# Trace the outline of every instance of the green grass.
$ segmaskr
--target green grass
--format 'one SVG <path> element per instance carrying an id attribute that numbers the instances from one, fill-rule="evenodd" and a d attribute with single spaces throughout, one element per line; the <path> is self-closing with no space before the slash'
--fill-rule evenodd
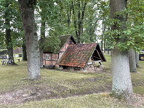
<path id="1" fill-rule="evenodd" d="M 0 86 L 1 90 L 0 88 L 0 93 L 2 93 L 10 91 L 17 89 L 18 89 L 22 86 L 23 88 L 23 83 L 25 86 L 26 82 L 22 80 L 27 77 L 26 72 L 26 63 L 22 62 L 24 63 L 19 64 L 21 65 L 15 66 L 9 66 L 5 65 L 5 66 L 0 65 L 0 71 L 1 69 L 0 76 Z"/>
<path id="2" fill-rule="evenodd" d="M 137 73 L 131 73 L 133 86 L 134 90 L 134 92 L 140 94 L 144 94 L 144 61 L 140 61 L 140 66 L 137 70 Z"/>
<path id="3" fill-rule="evenodd" d="M 25 94 L 32 95 L 38 92 L 42 94 L 37 98 L 33 98 L 34 102 L 25 101 L 28 103 L 22 104 L 8 104 L 6 105 L 0 104 L 0 108 L 132 108 L 132 106 L 128 105 L 124 102 L 115 99 L 109 96 L 107 92 L 111 92 L 112 80 L 112 75 L 110 67 L 111 67 L 110 59 L 110 55 L 106 55 L 107 59 L 107 63 L 103 63 L 104 67 L 104 71 L 102 72 L 91 73 L 75 72 L 56 70 L 41 69 L 41 79 L 33 81 L 31 81 L 27 80 L 27 69 L 26 62 L 15 62 L 19 65 L 17 66 L 9 66 L 5 65 L 5 66 L 0 65 L 0 94 L 3 94 L 8 92 L 12 92 L 16 93 L 19 90 L 23 90 Z M 136 73 L 131 73 L 132 77 L 134 92 L 140 94 L 144 95 L 144 62 L 140 61 L 140 68 L 138 68 L 138 72 Z M 101 92 L 105 92 L 107 93 L 105 94 L 96 94 Z"/>
<path id="4" fill-rule="evenodd" d="M 9 91 L 16 90 L 24 88 L 33 87 L 35 90 L 35 88 L 44 89 L 50 89 L 50 92 L 53 92 L 54 97 L 56 96 L 60 97 L 64 97 L 68 95 L 86 94 L 89 93 L 108 91 L 111 86 L 111 76 L 106 73 L 96 73 L 98 74 L 92 73 L 88 73 L 68 72 L 52 70 L 44 69 L 41 70 L 41 79 L 36 81 L 32 81 L 26 80 L 27 76 L 26 62 L 21 62 L 17 65 L 19 66 L 0 66 L 1 69 L 0 84 L 0 93 L 4 93 Z"/>

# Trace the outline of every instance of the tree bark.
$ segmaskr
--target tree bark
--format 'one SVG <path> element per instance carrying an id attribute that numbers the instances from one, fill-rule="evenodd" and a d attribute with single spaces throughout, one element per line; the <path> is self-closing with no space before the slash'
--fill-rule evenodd
<path id="1" fill-rule="evenodd" d="M 129 52 L 129 62 L 130 68 L 130 72 L 137 72 L 136 65 L 136 58 L 134 49 L 130 49 Z"/>
<path id="2" fill-rule="evenodd" d="M 136 66 L 138 69 L 139 65 L 139 55 L 136 51 L 135 54 L 136 58 L 135 56 L 136 60 Z"/>
<path id="3" fill-rule="evenodd" d="M 115 49 L 112 50 L 112 66 L 113 78 L 112 87 L 112 91 L 115 96 L 122 96 L 127 97 L 131 96 L 133 92 L 131 78 L 129 64 L 129 60 L 128 53 L 126 50 L 125 52 L 115 48 Z"/>
<path id="4" fill-rule="evenodd" d="M 43 16 L 40 17 L 42 17 L 41 20 L 42 18 L 41 27 L 41 33 L 40 46 L 40 66 L 42 69 L 43 65 L 43 52 L 44 48 L 45 36 L 45 18 L 44 20 Z"/>
<path id="5" fill-rule="evenodd" d="M 122 96 L 126 98 L 128 98 L 132 96 L 133 92 L 131 78 L 130 72 L 129 63 L 128 51 L 123 51 L 119 49 L 117 45 L 115 45 L 114 49 L 112 51 L 112 68 L 113 76 L 112 89 L 113 95 L 117 97 Z M 114 25 L 113 24 L 111 28 L 113 32 L 115 30 L 119 30 L 121 31 L 126 29 L 126 24 L 125 26 L 127 19 L 127 14 L 122 14 L 121 15 L 122 11 L 126 10 L 127 2 L 127 0 L 110 0 L 110 12 L 111 18 L 112 18 L 119 21 L 120 22 L 115 22 Z M 124 42 L 127 40 L 124 38 L 120 38 L 120 35 L 122 34 L 117 34 L 119 35 L 114 36 L 116 43 L 120 42 Z"/>
<path id="6" fill-rule="evenodd" d="M 75 4 L 75 1 L 73 1 L 72 4 L 72 8 L 73 16 L 73 20 L 74 24 L 75 32 L 77 39 L 78 43 L 80 43 L 80 39 L 78 35 L 78 31 L 77 24 L 76 16 L 75 7 L 74 8 Z"/>
<path id="7" fill-rule="evenodd" d="M 102 51 L 106 52 L 105 51 L 105 44 L 104 46 L 105 42 L 105 38 L 104 34 L 105 36 L 106 25 L 104 24 L 102 24 L 102 40 L 101 45 Z M 103 20 L 104 22 L 104 19 Z"/>
<path id="8" fill-rule="evenodd" d="M 70 6 L 66 8 L 68 8 L 67 11 L 67 20 L 68 28 L 70 28 L 71 20 L 71 16 L 72 6 L 67 5 Z"/>
<path id="9" fill-rule="evenodd" d="M 34 5 L 36 4 L 36 0 L 19 0 L 20 7 L 22 19 L 23 25 L 25 32 L 26 43 L 28 62 L 27 66 L 28 70 L 28 76 L 30 80 L 38 79 L 40 76 L 40 56 L 38 42 L 38 37 L 36 31 L 35 25 L 34 14 Z"/>
<path id="10" fill-rule="evenodd" d="M 10 29 L 6 29 L 6 37 L 5 35 L 6 39 L 6 42 L 8 55 L 9 59 L 8 57 L 9 60 L 7 61 L 11 61 L 7 63 L 10 65 L 16 64 L 14 62 L 13 51 L 13 47 L 11 35 L 10 32 L 11 34 L 11 30 Z"/>
<path id="11" fill-rule="evenodd" d="M 27 61 L 27 56 L 26 47 L 26 43 L 24 38 L 23 39 L 22 51 L 23 55 L 22 57 L 23 61 Z"/>

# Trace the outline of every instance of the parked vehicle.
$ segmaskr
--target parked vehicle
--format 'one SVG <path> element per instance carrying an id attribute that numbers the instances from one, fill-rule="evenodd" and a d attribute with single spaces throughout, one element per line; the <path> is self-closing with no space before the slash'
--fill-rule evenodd
<path id="1" fill-rule="evenodd" d="M 139 59 L 139 60 L 144 61 L 144 50 L 142 50 L 141 52 L 140 50 Z"/>

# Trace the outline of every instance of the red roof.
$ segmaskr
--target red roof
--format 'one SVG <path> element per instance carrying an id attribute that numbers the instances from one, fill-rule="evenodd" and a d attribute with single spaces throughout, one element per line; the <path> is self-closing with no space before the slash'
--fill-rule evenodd
<path id="1" fill-rule="evenodd" d="M 78 44 L 70 45 L 67 49 L 63 56 L 61 58 L 59 62 L 59 65 L 62 66 L 66 66 L 77 67 L 84 68 L 86 65 L 88 61 L 94 52 L 96 48 L 97 44 L 96 43 L 93 43 L 89 44 Z"/>

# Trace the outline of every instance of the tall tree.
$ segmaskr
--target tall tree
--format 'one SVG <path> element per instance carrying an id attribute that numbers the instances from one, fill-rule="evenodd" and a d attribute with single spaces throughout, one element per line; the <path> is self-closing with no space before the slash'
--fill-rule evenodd
<path id="1" fill-rule="evenodd" d="M 45 21 L 42 16 L 41 27 L 41 32 L 40 45 L 40 67 L 43 67 L 43 52 L 44 48 L 45 36 L 45 28 L 46 24 L 45 26 Z"/>
<path id="2" fill-rule="evenodd" d="M 99 9 L 100 7 L 99 12 L 100 20 L 102 20 L 102 32 L 101 41 L 102 39 L 101 46 L 104 51 L 105 51 L 106 48 L 108 51 L 108 46 L 106 36 L 107 36 L 106 33 L 110 27 L 106 24 L 110 21 L 108 21 L 108 17 L 110 13 L 109 12 L 110 8 L 109 10 L 109 1 L 101 1 L 100 4 Z"/>
<path id="3" fill-rule="evenodd" d="M 123 50 L 119 48 L 119 43 L 125 43 L 127 41 L 127 37 L 123 36 L 123 35 L 122 31 L 126 29 L 127 14 L 125 13 L 127 5 L 127 0 L 110 0 L 110 13 L 111 17 L 113 20 L 114 21 L 112 27 L 111 25 L 111 30 L 113 33 L 113 40 L 115 41 L 115 45 L 113 49 L 112 50 L 112 66 L 113 78 L 112 87 L 112 91 L 115 96 L 125 96 L 123 97 L 127 98 L 131 96 L 132 96 L 133 92 L 131 78 L 130 72 L 129 63 L 128 51 L 123 49 Z"/>
<path id="4" fill-rule="evenodd" d="M 16 63 L 14 63 L 13 50 L 13 44 L 12 36 L 11 32 L 12 34 L 11 26 L 10 22 L 12 21 L 12 17 L 14 16 L 10 15 L 14 12 L 12 12 L 12 8 L 11 4 L 12 6 L 12 1 L 8 0 L 7 0 L 4 2 L 5 12 L 4 10 L 4 14 L 5 24 L 4 22 L 5 30 L 5 41 L 6 45 L 9 58 L 9 62 L 8 63 L 12 65 Z"/>
<path id="5" fill-rule="evenodd" d="M 28 67 L 28 75 L 29 79 L 33 80 L 39 78 L 40 76 L 40 58 L 38 42 L 38 37 L 36 32 L 36 28 L 34 16 L 34 8 L 36 4 L 37 1 L 35 0 L 18 0 L 18 1 L 20 5 L 21 15 L 22 17 L 23 27 L 25 31 L 26 46 L 27 50 L 28 64 L 27 69 Z"/>
<path id="6" fill-rule="evenodd" d="M 73 17 L 73 21 L 75 29 L 76 39 L 77 37 L 77 42 L 80 43 L 81 41 L 81 36 L 83 32 L 83 27 L 84 29 L 83 25 L 83 22 L 84 20 L 86 7 L 88 2 L 84 0 L 73 0 L 72 3 L 72 7 Z"/>
<path id="7" fill-rule="evenodd" d="M 48 0 L 44 0 L 42 1 L 38 1 L 38 6 L 41 5 L 43 5 L 39 8 L 40 10 L 40 17 L 42 14 L 45 18 L 46 27 L 48 24 L 49 30 L 49 36 L 62 35 L 71 34 L 80 42 L 89 42 L 93 41 L 94 43 L 96 35 L 95 34 L 95 29 L 97 25 L 97 20 L 99 20 L 95 17 L 96 15 L 94 7 L 95 6 L 95 2 L 90 0 L 63 0 L 65 1 L 59 0 L 49 0 L 49 2 L 46 1 Z M 80 36 L 77 35 L 80 34 Z M 80 37 L 82 38 L 77 38 Z"/>
<path id="8" fill-rule="evenodd" d="M 90 42 L 96 42 L 96 35 L 95 31 L 96 33 L 96 28 L 97 28 L 99 24 L 98 25 L 99 17 L 98 13 L 99 7 L 98 6 L 94 6 L 97 4 L 93 1 L 91 2 L 89 2 L 86 7 L 84 20 L 83 21 L 83 26 L 84 24 L 83 28 L 84 30 L 83 29 L 83 34 L 81 36 L 81 41 L 84 42 L 88 43 L 88 42 L 92 43 Z"/>
<path id="9" fill-rule="evenodd" d="M 0 21 L 0 26 L 1 28 L 0 33 L 2 33 L 2 36 L 1 34 L 0 39 L 4 40 L 6 41 L 2 43 L 2 46 L 7 48 L 8 50 L 9 61 L 13 61 L 12 62 L 11 64 L 15 64 L 14 61 L 13 53 L 13 49 L 16 47 L 20 47 L 22 44 L 22 40 L 21 42 L 22 38 L 21 33 L 22 33 L 20 28 L 22 28 L 22 24 L 19 10 L 18 3 L 17 1 L 13 0 L 1 0 L 0 3 L 1 7 L 0 14 L 1 12 L 0 16 L 1 20 Z"/>
<path id="10" fill-rule="evenodd" d="M 45 36 L 45 32 L 46 28 L 45 30 L 46 25 L 46 21 L 47 17 L 45 14 L 47 10 L 48 9 L 44 7 L 47 7 L 47 5 L 46 1 L 39 1 L 38 4 L 38 8 L 37 8 L 39 12 L 40 16 L 39 16 L 41 19 L 40 23 L 41 21 L 40 34 L 39 48 L 40 50 L 40 66 L 42 69 L 43 65 L 43 52 L 44 48 Z"/>
<path id="11" fill-rule="evenodd" d="M 129 23 L 128 34 L 132 36 L 129 37 L 131 38 L 131 42 L 128 43 L 132 46 L 131 47 L 129 52 L 130 62 L 130 68 L 131 72 L 136 72 L 136 67 L 138 67 L 138 64 L 139 58 L 137 53 L 134 52 L 137 51 L 141 49 L 142 49 L 144 40 L 143 36 L 144 34 L 143 30 L 144 20 L 143 22 L 144 18 L 142 17 L 144 17 L 143 13 L 144 9 L 143 6 L 144 8 L 144 1 L 142 0 L 136 1 L 138 0 L 131 0 L 130 2 L 129 0 L 128 7 L 127 5 L 129 12 L 128 21 Z"/>

